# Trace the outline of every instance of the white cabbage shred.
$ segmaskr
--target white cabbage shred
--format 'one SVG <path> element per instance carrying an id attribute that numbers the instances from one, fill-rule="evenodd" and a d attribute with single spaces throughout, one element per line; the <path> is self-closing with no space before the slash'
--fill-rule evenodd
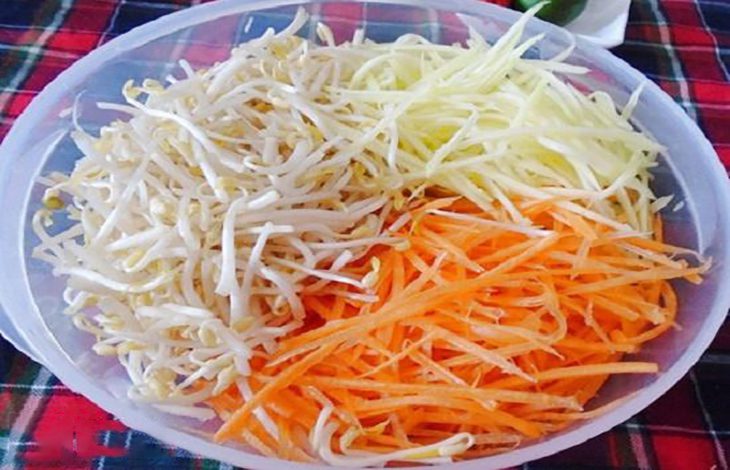
<path id="1" fill-rule="evenodd" d="M 321 46 L 294 35 L 307 20 L 302 14 L 281 34 L 271 31 L 234 49 L 229 59 L 198 72 L 182 61 L 186 76 L 164 85 L 152 79 L 124 86 L 125 104 L 100 103 L 101 107 L 129 114 L 129 120 L 111 122 L 95 137 L 78 128 L 72 135 L 83 155 L 70 175 L 54 173 L 44 178 L 46 207 L 37 213 L 32 224 L 40 240 L 34 255 L 53 264 L 55 274 L 68 276 L 67 311 L 78 327 L 96 335 L 96 353 L 118 356 L 133 383 L 129 396 L 178 414 L 208 419 L 214 414 L 200 402 L 236 383 L 248 398 L 249 360 L 260 351 L 274 352 L 278 338 L 300 327 L 305 312 L 298 295 L 311 283 L 368 300 L 375 271 L 360 280 L 342 272 L 343 267 L 377 244 L 395 243 L 385 219 L 428 186 L 443 187 L 493 212 L 499 202 L 508 214 L 495 227 L 543 237 L 551 233 L 528 224 L 514 200 L 560 198 L 564 208 L 627 232 L 650 234 L 652 202 L 648 172 L 662 148 L 632 127 L 628 113 L 621 114 L 607 94 L 583 94 L 558 75 L 584 74 L 584 69 L 555 60 L 532 60 L 521 56 L 541 38 L 520 39 L 529 14 L 492 46 L 474 32 L 464 45 L 437 45 L 411 33 L 385 45 L 366 40 L 360 31 L 351 42 L 335 45 L 328 27 L 318 26 Z M 441 461 L 471 446 L 472 437 L 456 435 L 440 448 L 402 451 L 396 457 Z M 344 465 L 350 456 L 333 454 L 328 440 L 333 431 L 323 408 L 323 419 L 311 438 L 322 459 Z M 74 224 L 64 232 L 48 233 L 56 210 L 64 209 Z M 357 455 L 351 464 L 378 464 L 394 456 Z M 199 377 L 211 381 L 209 387 L 194 386 Z M 390 228 L 396 230 L 408 221 L 402 216 Z M 268 429 L 274 425 L 259 411 Z"/>

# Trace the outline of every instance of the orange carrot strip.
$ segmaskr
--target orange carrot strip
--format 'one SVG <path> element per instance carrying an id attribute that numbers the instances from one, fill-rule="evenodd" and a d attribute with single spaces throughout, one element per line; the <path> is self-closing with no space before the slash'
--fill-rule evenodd
<path id="1" fill-rule="evenodd" d="M 238 430 L 240 430 L 253 410 L 265 403 L 268 398 L 280 390 L 287 387 L 307 370 L 319 362 L 331 353 L 335 349 L 335 345 L 327 345 L 301 359 L 277 375 L 275 379 L 268 383 L 230 417 L 216 433 L 214 438 L 218 442 L 230 437 Z"/>

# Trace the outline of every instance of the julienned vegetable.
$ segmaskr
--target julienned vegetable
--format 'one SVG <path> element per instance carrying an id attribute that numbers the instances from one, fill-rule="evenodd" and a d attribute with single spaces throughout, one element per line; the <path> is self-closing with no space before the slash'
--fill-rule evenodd
<path id="1" fill-rule="evenodd" d="M 69 280 L 64 296 L 75 325 L 95 335 L 97 354 L 117 356 L 132 380 L 129 396 L 173 414 L 225 421 L 216 438 L 242 440 L 264 453 L 299 460 L 321 459 L 334 464 L 367 465 L 399 460 L 436 462 L 503 450 L 590 414 L 581 409 L 610 374 L 655 372 L 656 365 L 617 361 L 675 324 L 676 302 L 669 278 L 697 282 L 709 264 L 697 254 L 662 243 L 658 212 L 668 201 L 651 193 L 649 172 L 662 148 L 628 122 L 638 91 L 620 113 L 606 93 L 583 94 L 561 78 L 586 71 L 562 61 L 570 51 L 551 59 L 525 59 L 521 55 L 541 38 L 520 39 L 532 9 L 492 46 L 473 32 L 464 45 L 442 46 L 410 34 L 388 44 L 372 43 L 359 30 L 349 42 L 337 45 L 328 27 L 318 25 L 319 45 L 294 36 L 307 19 L 301 12 L 285 31 L 266 34 L 233 50 L 229 60 L 197 72 L 181 61 L 186 78 L 127 84 L 122 91 L 127 104 L 99 103 L 123 116 L 92 136 L 78 128 L 73 136 L 83 155 L 70 175 L 54 173 L 40 178 L 49 188 L 32 224 L 40 242 L 33 253 Z M 72 223 L 61 231 L 54 223 L 62 214 Z"/>
<path id="2" fill-rule="evenodd" d="M 508 450 L 521 441 L 558 430 L 571 421 L 592 417 L 600 410 L 584 411 L 582 407 L 612 374 L 657 373 L 657 364 L 619 360 L 674 325 L 677 301 L 668 279 L 682 278 L 695 283 L 707 266 L 690 267 L 686 261 L 672 260 L 673 247 L 638 237 L 626 237 L 609 227 L 572 216 L 553 201 L 537 203 L 515 201 L 528 219 L 551 229 L 552 235 L 540 238 L 497 228 L 484 229 L 495 221 L 491 215 L 462 199 L 438 199 L 409 210 L 410 221 L 399 233 L 408 247 L 373 248 L 370 260 L 378 266 L 378 282 L 373 286 L 380 300 L 370 304 L 312 291 L 301 298 L 311 313 L 303 330 L 280 341 L 277 354 L 255 363 L 246 387 L 254 389 L 247 397 L 238 383 L 208 402 L 226 419 L 217 439 L 241 439 L 268 455 L 307 460 L 313 455 L 335 466 L 377 465 L 396 459 L 438 463 L 457 456 L 472 457 Z M 355 275 L 370 269 L 366 260 L 348 266 Z M 652 257 L 641 255 L 648 249 Z"/>

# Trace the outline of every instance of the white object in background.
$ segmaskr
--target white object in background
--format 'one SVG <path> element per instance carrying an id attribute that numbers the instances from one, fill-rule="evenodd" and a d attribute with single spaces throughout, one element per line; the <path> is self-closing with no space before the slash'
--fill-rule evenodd
<path id="1" fill-rule="evenodd" d="M 576 19 L 565 26 L 566 29 L 601 47 L 608 48 L 623 44 L 631 0 L 588 0 L 585 9 Z"/>

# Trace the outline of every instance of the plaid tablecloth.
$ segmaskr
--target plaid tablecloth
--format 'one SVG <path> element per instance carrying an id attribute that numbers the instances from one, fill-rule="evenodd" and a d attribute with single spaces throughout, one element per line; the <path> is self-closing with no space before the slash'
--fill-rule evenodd
<path id="1" fill-rule="evenodd" d="M 133 469 L 152 468 L 227 468 L 231 467 L 161 443 L 141 433 L 129 430 L 107 413 L 65 388 L 49 371 L 28 359 L 0 338 L 0 469 L 105 468 Z M 690 373 L 662 398 L 631 420 L 580 446 L 523 467 L 535 469 L 727 469 L 730 456 L 730 322 L 726 324 L 712 346 Z M 614 51 L 658 83 L 697 121 L 710 139 L 727 167 L 730 161 L 730 0 L 633 0 L 626 43 Z M 199 1 L 191 0 L 0 0 L 0 138 L 4 137 L 17 116 L 44 85 L 86 53 L 131 28 Z"/>

